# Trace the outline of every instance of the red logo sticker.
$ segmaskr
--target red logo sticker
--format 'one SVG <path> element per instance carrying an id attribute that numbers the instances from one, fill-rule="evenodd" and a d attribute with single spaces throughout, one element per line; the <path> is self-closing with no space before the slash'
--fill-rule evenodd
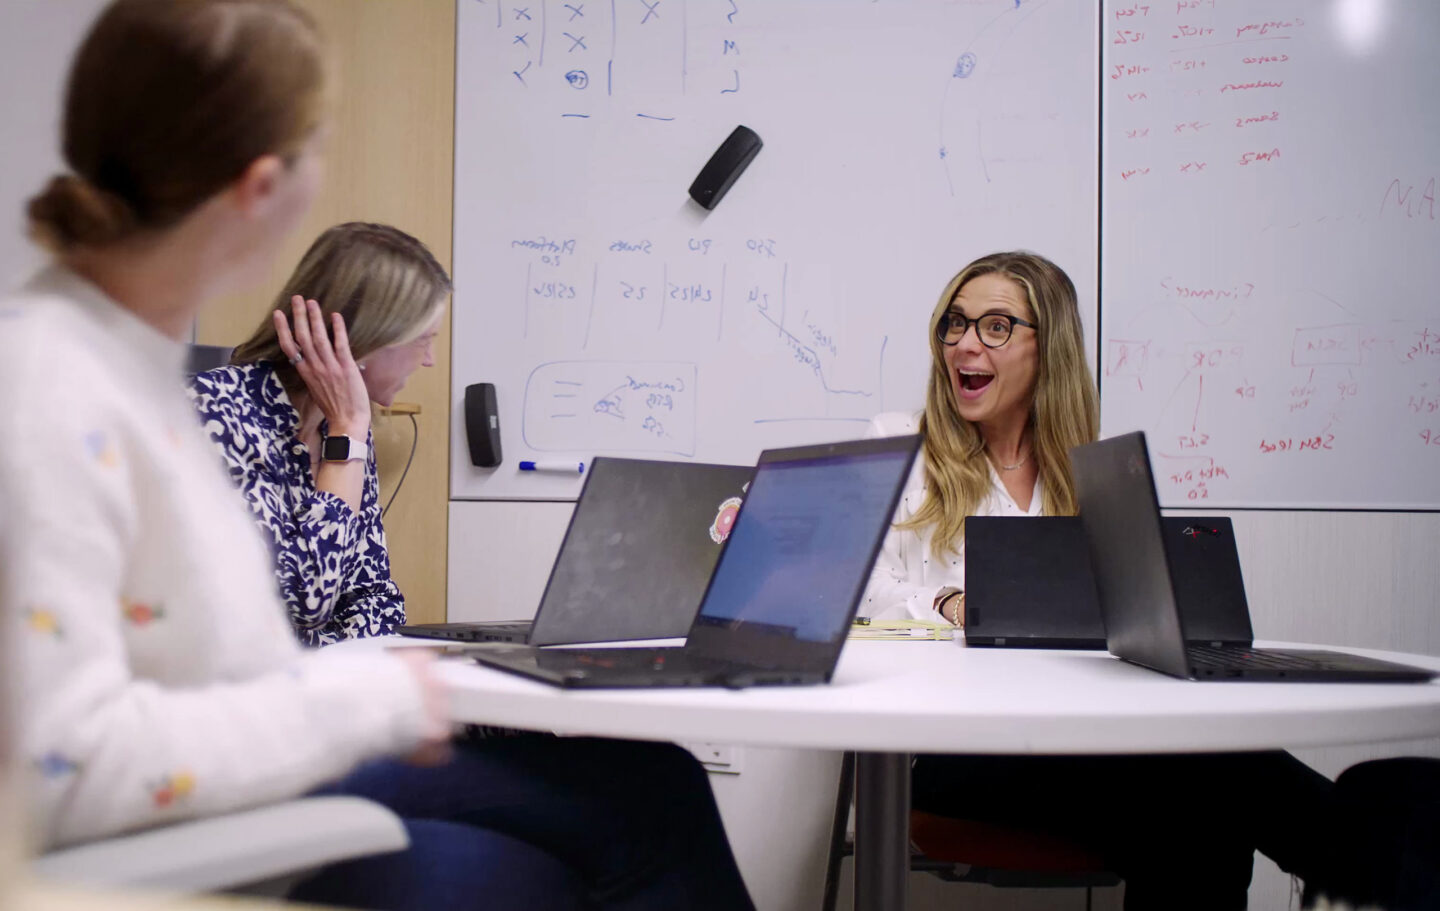
<path id="1" fill-rule="evenodd" d="M 729 537 L 743 500 L 739 497 L 730 497 L 723 501 L 718 508 L 717 514 L 709 530 L 710 536 L 715 543 L 722 543 Z"/>

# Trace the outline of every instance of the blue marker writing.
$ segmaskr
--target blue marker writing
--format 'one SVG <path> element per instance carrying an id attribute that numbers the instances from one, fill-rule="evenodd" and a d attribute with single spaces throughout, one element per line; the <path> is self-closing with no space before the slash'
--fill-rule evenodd
<path id="1" fill-rule="evenodd" d="M 579 462 L 555 460 L 543 460 L 539 461 L 521 461 L 518 468 L 522 471 L 539 471 L 583 474 L 585 467 L 585 462 Z"/>

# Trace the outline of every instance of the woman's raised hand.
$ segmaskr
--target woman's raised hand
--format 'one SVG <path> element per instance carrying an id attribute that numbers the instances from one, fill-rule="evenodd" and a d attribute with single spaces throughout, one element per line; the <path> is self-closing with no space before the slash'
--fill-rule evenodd
<path id="1" fill-rule="evenodd" d="M 361 371 L 351 355 L 343 319 L 339 313 L 332 314 L 333 344 L 325 329 L 324 318 L 318 302 L 296 295 L 292 298 L 293 320 L 288 320 L 283 310 L 275 310 L 273 317 L 279 345 L 305 384 L 309 395 L 324 416 L 330 435 L 345 435 L 363 441 L 368 433 L 371 415 L 369 396 Z"/>

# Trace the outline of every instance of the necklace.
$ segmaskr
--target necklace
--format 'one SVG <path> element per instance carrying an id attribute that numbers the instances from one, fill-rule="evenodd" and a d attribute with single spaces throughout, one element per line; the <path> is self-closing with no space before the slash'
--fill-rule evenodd
<path id="1" fill-rule="evenodd" d="M 1025 455 L 1017 462 L 1011 465 L 999 464 L 999 468 L 1003 471 L 1012 471 L 1017 470 L 1022 467 L 1028 462 L 1031 452 L 1027 451 Z"/>

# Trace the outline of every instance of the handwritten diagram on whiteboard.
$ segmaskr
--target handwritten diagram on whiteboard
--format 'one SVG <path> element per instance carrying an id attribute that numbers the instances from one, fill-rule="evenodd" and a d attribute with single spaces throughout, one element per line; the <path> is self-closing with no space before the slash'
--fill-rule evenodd
<path id="1" fill-rule="evenodd" d="M 921 407 L 928 364 L 928 317 L 946 281 L 971 258 L 999 249 L 1022 247 L 1044 252 L 1068 270 L 1081 290 L 1088 325 L 1094 327 L 1098 149 L 1096 10 L 1088 0 L 963 0 L 951 3 L 850 0 L 504 0 L 458 0 L 457 117 L 452 497 L 573 498 L 578 479 L 517 472 L 518 460 L 611 454 L 752 464 L 761 448 L 856 437 L 877 412 Z M 765 147 L 719 205 L 709 213 L 689 201 L 686 190 L 712 152 L 742 122 L 763 137 Z M 496 383 L 505 463 L 494 470 L 469 465 L 459 409 L 465 385 Z"/>
<path id="2" fill-rule="evenodd" d="M 1102 422 L 1104 433 L 1147 430 L 1163 505 L 1205 508 L 1232 506 L 1391 508 L 1440 507 L 1440 225 L 1435 180 L 1440 174 L 1440 108 L 1427 98 L 1440 79 L 1432 38 L 1440 32 L 1440 7 L 1427 2 L 1314 4 L 1297 0 L 1141 2 L 1107 2 L 1102 26 L 1105 118 L 1102 170 Z"/>

